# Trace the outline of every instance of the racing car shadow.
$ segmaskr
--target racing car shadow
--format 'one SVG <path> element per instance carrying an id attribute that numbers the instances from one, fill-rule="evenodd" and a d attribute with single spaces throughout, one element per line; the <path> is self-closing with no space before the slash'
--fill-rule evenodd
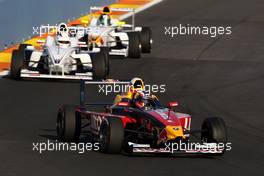
<path id="1" fill-rule="evenodd" d="M 121 152 L 120 155 L 126 157 L 135 157 L 140 158 L 138 157 L 145 158 L 175 158 L 180 159 L 178 158 L 199 159 L 217 159 L 217 157 L 213 156 L 206 155 L 200 154 L 174 154 L 176 155 L 170 154 L 129 154 Z M 40 134 L 37 136 L 45 138 L 49 140 L 55 141 L 59 140 L 57 136 L 58 135 L 50 135 L 44 134 Z M 85 136 L 81 136 L 80 140 L 77 142 L 88 143 L 92 141 L 90 136 L 84 135 Z M 56 130 L 45 129 L 42 131 L 52 132 L 56 132 Z"/>
<path id="2" fill-rule="evenodd" d="M 110 56 L 110 60 L 127 60 L 127 59 L 131 60 L 135 60 L 135 58 L 128 57 L 120 56 L 112 56 L 114 55 Z"/>
<path id="3" fill-rule="evenodd" d="M 41 137 L 51 140 L 58 140 L 57 136 L 51 135 L 46 135 L 42 134 L 44 135 L 41 134 L 37 136 Z"/>
<path id="4" fill-rule="evenodd" d="M 110 59 L 113 60 L 122 60 L 127 59 L 125 57 L 121 56 L 110 56 Z"/>
<path id="5" fill-rule="evenodd" d="M 56 133 L 56 129 L 42 129 L 41 132 L 42 130 L 43 134 L 40 134 L 37 136 L 45 138 L 49 140 L 58 140 L 58 138 L 56 134 L 54 136 L 54 133 Z"/>
<path id="6" fill-rule="evenodd" d="M 59 139 L 57 135 L 56 134 L 56 129 L 43 129 L 40 131 L 43 131 L 43 133 L 38 135 L 40 137 L 45 138 L 49 140 L 54 140 L 55 142 L 55 140 L 59 141 Z M 86 143 L 91 142 L 92 142 L 91 138 L 90 136 L 85 134 L 81 134 L 80 138 L 78 142 Z"/>
<path id="7" fill-rule="evenodd" d="M 130 154 L 122 153 L 123 156 L 130 157 L 135 157 L 140 158 L 138 157 L 147 158 L 173 158 L 177 159 L 181 158 L 186 159 L 184 158 L 193 159 L 215 159 L 219 158 L 217 156 L 213 156 L 202 154 Z"/>
<path id="8" fill-rule="evenodd" d="M 54 83 L 52 82 L 57 83 L 80 83 L 80 80 L 76 80 L 64 79 L 60 79 L 44 78 L 24 78 L 21 80 L 18 81 L 32 82 L 37 82 L 50 83 Z M 10 76 L 4 76 L 3 78 L 13 81 L 16 81 L 17 83 L 17 80 L 12 79 Z"/>

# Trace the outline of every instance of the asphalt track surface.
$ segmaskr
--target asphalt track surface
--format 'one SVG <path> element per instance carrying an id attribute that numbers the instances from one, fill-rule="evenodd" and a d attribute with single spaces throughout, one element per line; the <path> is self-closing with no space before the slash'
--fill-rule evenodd
<path id="1" fill-rule="evenodd" d="M 0 112 L 1 116 L 0 131 L 0 175 L 6 176 L 21 175 L 109 175 L 160 175 L 264 175 L 263 167 L 264 119 L 263 115 L 264 109 L 263 103 L 264 93 L 264 64 L 263 60 L 264 42 L 264 17 L 263 13 L 264 7 L 264 0 L 224 0 L 220 1 L 214 0 L 167 0 L 162 3 L 137 15 L 137 23 L 152 27 L 155 43 L 152 54 L 144 55 L 142 59 L 137 60 L 131 59 L 120 60 L 116 59 L 112 61 L 111 70 L 111 78 L 127 79 L 136 76 L 140 76 L 150 83 L 158 82 L 167 85 L 167 93 L 161 95 L 160 99 L 165 102 L 174 99 L 178 100 L 181 104 L 180 108 L 193 115 L 193 127 L 199 127 L 203 118 L 210 116 L 221 116 L 226 121 L 228 128 L 229 140 L 232 144 L 232 150 L 219 158 L 179 157 L 131 157 L 120 155 L 109 155 L 93 152 L 78 154 L 74 152 L 48 152 L 41 154 L 32 151 L 32 142 L 45 141 L 49 139 L 55 139 L 55 119 L 57 110 L 60 105 L 66 103 L 78 103 L 78 93 L 79 87 L 78 83 L 47 81 L 24 81 L 18 82 L 5 78 L 0 80 Z M 180 23 L 187 23 L 195 25 L 231 25 L 233 33 L 229 36 L 222 36 L 218 38 L 213 38 L 202 36 L 185 36 L 174 38 L 164 36 L 164 25 L 176 26 Z M 96 98 L 96 93 L 91 97 Z"/>

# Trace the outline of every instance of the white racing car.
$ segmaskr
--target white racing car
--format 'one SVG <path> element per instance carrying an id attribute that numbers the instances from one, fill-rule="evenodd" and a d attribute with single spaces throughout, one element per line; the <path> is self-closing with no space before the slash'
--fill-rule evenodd
<path id="1" fill-rule="evenodd" d="M 134 9 L 126 8 L 113 8 L 107 7 L 90 7 L 90 13 L 92 14 L 96 13 L 100 13 L 99 17 L 92 15 L 92 17 L 88 27 L 88 35 L 89 43 L 93 44 L 98 47 L 99 46 L 104 46 L 109 48 L 109 55 L 116 55 L 133 58 L 141 58 L 141 52 L 146 53 L 151 53 L 152 38 L 151 29 L 148 27 L 135 27 L 135 13 Z M 126 12 L 132 15 L 132 24 L 127 24 L 123 21 L 118 20 L 111 17 L 112 12 Z"/>
<path id="2" fill-rule="evenodd" d="M 13 51 L 12 56 L 11 65 L 10 76 L 15 79 L 20 79 L 21 77 L 34 78 L 44 78 L 67 79 L 83 79 L 87 80 L 96 79 L 104 79 L 108 75 L 109 71 L 109 59 L 108 48 L 105 47 L 95 48 L 91 51 L 86 47 L 88 47 L 87 42 L 80 41 L 78 37 L 74 36 L 75 37 L 70 36 L 66 28 L 62 26 L 63 24 L 58 28 L 62 31 L 57 32 L 57 36 L 48 36 L 45 42 L 43 41 L 38 41 L 44 43 L 40 50 L 28 44 L 21 44 L 18 49 Z"/>

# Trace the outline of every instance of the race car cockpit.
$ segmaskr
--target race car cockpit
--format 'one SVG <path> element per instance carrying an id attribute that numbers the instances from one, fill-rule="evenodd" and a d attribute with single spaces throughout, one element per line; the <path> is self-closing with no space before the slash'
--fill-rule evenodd
<path id="1" fill-rule="evenodd" d="M 151 95 L 147 94 L 144 92 L 145 86 L 143 80 L 139 78 L 133 78 L 130 82 L 130 86 L 129 91 L 122 94 L 118 94 L 115 99 L 114 104 L 117 105 L 121 102 L 124 103 L 124 102 L 128 103 L 128 106 L 135 108 L 141 108 L 148 109 L 161 107 L 160 101 L 158 99 L 155 95 Z"/>
<path id="2" fill-rule="evenodd" d="M 131 100 L 131 106 L 135 108 L 145 109 L 146 110 L 153 109 L 153 108 L 155 109 L 161 107 L 160 101 L 158 99 L 155 95 L 145 95 L 141 93 L 137 93 L 134 98 L 135 99 Z"/>
<path id="3" fill-rule="evenodd" d="M 102 14 L 102 16 L 101 14 L 97 21 L 97 26 L 111 26 L 111 19 L 110 15 L 106 14 Z"/>

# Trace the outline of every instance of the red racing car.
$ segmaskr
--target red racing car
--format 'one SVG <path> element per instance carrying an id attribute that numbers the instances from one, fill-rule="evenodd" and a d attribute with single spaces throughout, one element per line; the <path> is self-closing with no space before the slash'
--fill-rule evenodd
<path id="1" fill-rule="evenodd" d="M 166 106 L 162 106 L 157 98 L 141 98 L 140 101 L 144 101 L 144 106 L 140 107 L 135 106 L 136 102 L 133 100 L 125 101 L 121 101 L 115 104 L 107 103 L 101 103 L 96 105 L 103 105 L 106 107 L 100 112 L 94 112 L 89 110 L 89 105 L 95 105 L 95 104 L 85 102 L 85 84 L 113 84 L 108 82 L 95 82 L 81 81 L 80 101 L 80 105 L 63 105 L 59 110 L 57 118 L 57 133 L 59 140 L 67 142 L 78 142 L 80 135 L 84 132 L 90 136 L 94 142 L 98 142 L 100 147 L 100 151 L 106 153 L 162 153 L 175 154 L 179 153 L 200 154 L 221 155 L 228 148 L 226 126 L 223 119 L 215 117 L 207 118 L 203 121 L 201 129 L 197 130 L 191 130 L 191 115 L 177 112 L 173 110 L 178 104 L 177 102 L 171 102 Z M 191 135 L 200 141 L 193 144 L 190 139 Z M 115 82 L 115 84 L 127 84 L 127 82 Z"/>

